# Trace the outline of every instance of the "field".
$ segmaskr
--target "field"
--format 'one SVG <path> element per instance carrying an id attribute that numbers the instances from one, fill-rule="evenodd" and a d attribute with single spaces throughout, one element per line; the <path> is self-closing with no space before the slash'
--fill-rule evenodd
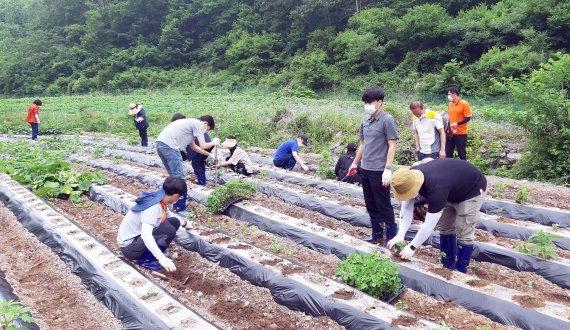
<path id="1" fill-rule="evenodd" d="M 42 328 L 95 327 L 163 328 L 288 329 L 395 329 L 561 329 L 570 327 L 570 234 L 569 189 L 552 187 L 553 195 L 528 183 L 490 178 L 489 195 L 497 198 L 487 198 L 477 231 L 477 247 L 467 275 L 441 268 L 438 255 L 439 240 L 436 233 L 410 262 L 401 261 L 381 246 L 362 242 L 370 230 L 360 188 L 292 171 L 282 171 L 270 166 L 270 149 L 249 148 L 252 158 L 262 172 L 249 180 L 258 191 L 248 200 L 234 204 L 223 214 L 210 214 L 203 203 L 215 187 L 210 171 L 208 187 L 191 185 L 190 225 L 180 229 L 169 251 L 178 269 L 176 273 L 154 273 L 124 260 L 116 244 L 116 233 L 123 215 L 140 193 L 156 189 L 167 175 L 153 149 L 130 145 L 121 137 L 83 134 L 42 138 L 32 145 L 25 136 L 1 136 L 2 169 L 12 176 L 1 175 L 0 193 L 4 241 L 13 242 L 11 252 L 3 251 L 0 263 L 13 290 Z M 341 261 L 356 252 L 384 256 L 396 268 L 404 290 L 395 295 L 377 296 L 347 285 L 337 271 Z M 66 264 L 86 286 L 73 286 L 77 293 L 99 299 L 103 304 L 93 303 L 66 313 L 50 310 L 41 302 L 53 298 L 40 295 L 42 283 L 28 280 L 31 272 L 46 278 L 61 277 L 64 281 L 77 282 L 77 277 L 67 270 Z M 549 238 L 540 243 L 525 243 L 526 248 L 541 247 L 543 253 L 521 253 L 521 246 L 536 232 Z M 49 291 L 57 296 L 70 296 L 68 287 L 61 283 Z M 221 172 L 220 185 L 239 179 L 229 172 Z M 30 255 L 30 264 L 12 263 L 9 259 Z M 45 261 L 39 257 L 62 259 L 66 263 Z M 99 317 L 86 319 L 81 312 Z M 562 207 L 566 209 L 545 208 L 539 205 Z M 63 172 L 56 177 L 45 172 Z M 56 198 L 69 195 L 69 199 Z"/>

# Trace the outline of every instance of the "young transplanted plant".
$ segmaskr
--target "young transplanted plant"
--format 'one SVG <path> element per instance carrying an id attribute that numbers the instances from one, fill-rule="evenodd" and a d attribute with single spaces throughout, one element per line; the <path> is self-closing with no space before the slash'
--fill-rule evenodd
<path id="1" fill-rule="evenodd" d="M 206 205 L 209 212 L 214 213 L 221 213 L 225 211 L 229 205 L 237 201 L 249 198 L 256 192 L 256 188 L 255 184 L 240 180 L 236 180 L 217 187 L 208 197 L 206 201 Z"/>
<path id="2" fill-rule="evenodd" d="M 554 259 L 558 257 L 556 251 L 556 247 L 552 240 L 562 238 L 561 236 L 551 234 L 540 229 L 538 232 L 530 236 L 526 242 L 520 245 L 516 249 L 517 251 L 525 254 L 537 256 L 543 259 Z M 529 243 L 534 245 L 528 246 Z"/>
<path id="3" fill-rule="evenodd" d="M 24 307 L 19 304 L 21 303 L 11 300 L 1 300 L 0 305 L 1 329 L 6 330 L 16 330 L 27 329 L 24 327 L 20 327 L 16 326 L 16 322 L 19 320 L 30 323 L 35 323 L 35 321 L 29 314 L 30 310 L 28 307 Z"/>

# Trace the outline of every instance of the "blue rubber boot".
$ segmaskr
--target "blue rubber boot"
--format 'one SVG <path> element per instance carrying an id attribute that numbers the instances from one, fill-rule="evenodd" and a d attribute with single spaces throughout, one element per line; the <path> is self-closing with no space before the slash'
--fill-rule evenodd
<path id="1" fill-rule="evenodd" d="M 152 270 L 159 270 L 163 269 L 163 268 L 151 252 L 147 249 L 145 249 L 145 251 L 137 261 L 138 264 L 143 267 Z"/>
<path id="2" fill-rule="evenodd" d="M 458 244 L 457 251 L 457 255 L 456 270 L 461 271 L 459 272 L 465 273 L 467 272 L 467 268 L 469 265 L 474 246 L 473 244 Z"/>
<path id="3" fill-rule="evenodd" d="M 197 180 L 197 184 L 205 186 L 207 181 L 205 171 L 204 173 L 200 173 L 196 174 Z"/>
<path id="4" fill-rule="evenodd" d="M 188 194 L 183 194 L 185 195 L 174 204 L 174 212 L 177 212 L 186 211 L 187 195 Z"/>
<path id="5" fill-rule="evenodd" d="M 457 243 L 455 234 L 440 234 L 440 249 L 446 256 L 441 258 L 441 262 L 445 268 L 452 269 L 452 270 L 456 268 Z"/>
<path id="6" fill-rule="evenodd" d="M 366 242 L 373 243 L 383 238 L 383 229 L 379 220 L 371 220 L 372 231 L 372 235 L 367 239 L 365 239 Z"/>

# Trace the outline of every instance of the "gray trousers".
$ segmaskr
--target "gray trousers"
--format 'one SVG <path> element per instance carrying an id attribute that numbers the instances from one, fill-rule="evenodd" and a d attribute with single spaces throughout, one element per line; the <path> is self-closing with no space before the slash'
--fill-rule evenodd
<path id="1" fill-rule="evenodd" d="M 445 235 L 456 234 L 458 243 L 465 245 L 473 244 L 475 240 L 475 226 L 479 218 L 479 212 L 487 194 L 483 190 L 480 195 L 477 196 L 460 203 L 448 203 L 443 210 L 442 215 L 435 229 L 440 231 L 441 234 Z"/>

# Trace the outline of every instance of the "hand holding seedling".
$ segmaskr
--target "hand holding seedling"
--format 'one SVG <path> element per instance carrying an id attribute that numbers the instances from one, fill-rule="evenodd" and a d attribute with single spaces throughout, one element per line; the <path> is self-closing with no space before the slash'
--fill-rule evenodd
<path id="1" fill-rule="evenodd" d="M 397 235 L 389 241 L 388 240 L 387 247 L 387 248 L 391 250 L 394 246 L 399 245 L 397 244 L 404 241 L 404 237 L 399 235 Z"/>

